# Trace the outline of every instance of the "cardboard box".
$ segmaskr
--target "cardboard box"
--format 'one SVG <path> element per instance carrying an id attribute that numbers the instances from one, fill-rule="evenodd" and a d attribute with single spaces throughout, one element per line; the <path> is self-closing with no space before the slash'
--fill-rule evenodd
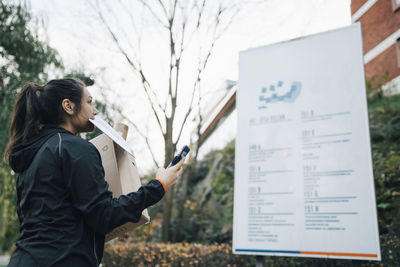
<path id="1" fill-rule="evenodd" d="M 102 162 L 105 172 L 105 179 L 109 185 L 109 189 L 113 194 L 114 198 L 133 192 L 136 192 L 141 186 L 141 184 L 134 155 L 128 143 L 123 139 L 121 135 L 100 117 L 96 115 L 95 119 L 89 120 L 104 133 L 89 141 L 94 144 L 98 150 L 101 156 Z M 106 242 L 111 240 L 141 225 L 149 222 L 150 218 L 146 208 L 143 212 L 139 222 L 135 223 L 129 222 L 114 229 L 113 231 L 106 235 Z"/>

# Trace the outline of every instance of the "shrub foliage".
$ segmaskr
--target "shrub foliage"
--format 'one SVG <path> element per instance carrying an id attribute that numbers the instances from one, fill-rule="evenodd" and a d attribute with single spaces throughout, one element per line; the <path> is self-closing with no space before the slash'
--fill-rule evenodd
<path id="1" fill-rule="evenodd" d="M 144 267 L 150 266 L 154 267 L 169 266 L 175 267 L 176 266 L 252 266 L 251 258 L 247 258 L 243 256 L 235 255 L 231 253 L 231 246 L 228 244 L 216 244 L 206 245 L 202 244 L 176 243 L 138 243 L 134 244 L 123 244 L 106 247 L 103 262 L 106 267 L 115 266 L 139 266 Z"/>

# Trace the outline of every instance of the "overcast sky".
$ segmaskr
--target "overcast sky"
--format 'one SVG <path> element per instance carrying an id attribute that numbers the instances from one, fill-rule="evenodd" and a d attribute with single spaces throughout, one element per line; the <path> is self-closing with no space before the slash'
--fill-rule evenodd
<path id="1" fill-rule="evenodd" d="M 31 9 L 34 14 L 44 19 L 46 31 L 50 44 L 58 50 L 68 69 L 75 69 L 81 67 L 87 72 L 96 74 L 96 82 L 103 86 L 109 86 L 112 90 L 108 92 L 108 99 L 122 106 L 125 114 L 141 124 L 144 130 L 148 127 L 148 133 L 151 137 L 153 147 L 159 161 L 162 157 L 162 141 L 155 124 L 146 125 L 151 114 L 145 99 L 137 87 L 133 86 L 135 78 L 127 67 L 126 63 L 105 33 L 104 28 L 95 20 L 86 0 L 30 0 Z M 346 26 L 351 23 L 350 8 L 350 0 L 270 0 L 258 5 L 250 5 L 239 13 L 234 22 L 226 33 L 218 42 L 209 63 L 209 67 L 205 74 L 203 84 L 204 91 L 209 91 L 208 96 L 212 99 L 218 98 L 221 92 L 220 88 L 225 80 L 237 80 L 238 74 L 238 56 L 240 51 L 252 48 Z M 128 139 L 137 155 L 137 161 L 142 173 L 152 168 L 152 161 L 143 141 L 131 129 Z M 156 58 L 159 47 L 158 40 L 150 35 L 146 38 L 145 53 Z M 161 76 L 163 70 L 155 64 L 150 74 L 154 77 Z M 182 144 L 189 141 L 190 130 L 188 128 L 182 138 Z M 94 96 L 99 97 L 98 87 L 91 89 Z M 118 2 L 107 1 L 108 5 Z M 155 83 L 157 87 L 157 78 Z"/>

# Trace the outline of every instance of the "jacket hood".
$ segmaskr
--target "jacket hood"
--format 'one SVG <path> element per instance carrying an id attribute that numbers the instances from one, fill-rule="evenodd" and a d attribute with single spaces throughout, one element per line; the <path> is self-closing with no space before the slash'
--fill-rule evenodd
<path id="1" fill-rule="evenodd" d="M 26 142 L 21 144 L 16 145 L 11 151 L 9 157 L 9 163 L 13 171 L 17 173 L 21 173 L 27 169 L 30 165 L 34 158 L 36 154 L 45 142 L 55 134 L 61 132 L 73 134 L 68 131 L 62 128 L 55 125 L 45 125 L 39 134 L 33 137 Z"/>

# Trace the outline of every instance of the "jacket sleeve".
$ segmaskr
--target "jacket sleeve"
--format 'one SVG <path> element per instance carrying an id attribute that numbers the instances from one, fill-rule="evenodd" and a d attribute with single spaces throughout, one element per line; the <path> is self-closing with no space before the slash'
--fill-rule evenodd
<path id="1" fill-rule="evenodd" d="M 91 226 L 96 232 L 105 234 L 111 231 L 115 228 L 127 222 L 135 222 L 139 221 L 143 210 L 161 200 L 165 192 L 160 182 L 156 180 L 152 180 L 146 185 L 140 187 L 138 191 L 123 195 L 118 198 L 113 198 L 111 193 L 108 189 L 108 185 L 104 178 L 104 170 L 101 162 L 101 158 L 96 148 L 90 143 L 85 141 L 85 145 L 77 150 L 69 149 L 63 149 L 62 157 L 63 173 L 71 194 L 72 201 L 75 208 L 81 212 L 87 224 Z"/>

